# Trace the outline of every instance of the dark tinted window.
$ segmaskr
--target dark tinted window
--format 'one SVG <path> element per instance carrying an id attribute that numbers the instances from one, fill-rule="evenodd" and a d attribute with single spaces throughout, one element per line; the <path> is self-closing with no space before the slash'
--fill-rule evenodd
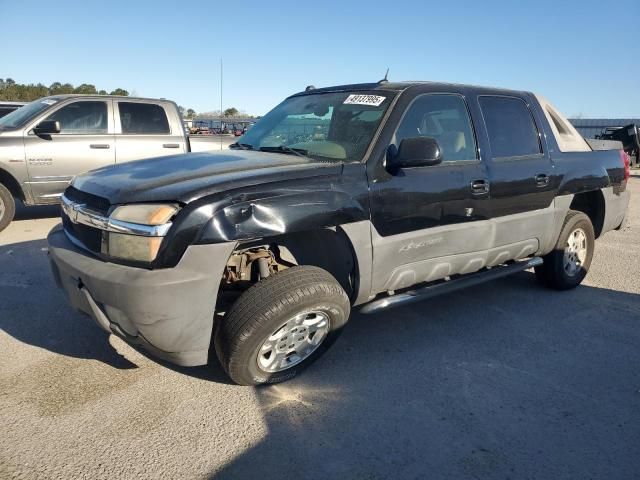
<path id="1" fill-rule="evenodd" d="M 399 147 L 401 140 L 406 138 L 422 136 L 435 138 L 442 150 L 444 161 L 469 160 L 476 159 L 476 145 L 470 118 L 463 98 L 457 95 L 449 94 L 427 94 L 419 97 L 412 103 L 402 120 L 395 135 L 394 144 Z"/>
<path id="2" fill-rule="evenodd" d="M 170 133 L 169 123 L 165 111 L 161 106 L 153 104 L 122 102 L 118 102 L 122 132 L 123 134 L 166 134 Z"/>
<path id="3" fill-rule="evenodd" d="M 541 153 L 538 133 L 532 116 L 525 102 L 520 99 L 511 97 L 498 97 L 484 96 L 479 99 L 488 134 L 493 158 L 523 156 Z"/>
<path id="4" fill-rule="evenodd" d="M 107 106 L 105 102 L 99 101 L 78 101 L 65 106 L 48 116 L 46 120 L 60 121 L 61 133 L 66 134 L 107 134 Z"/>

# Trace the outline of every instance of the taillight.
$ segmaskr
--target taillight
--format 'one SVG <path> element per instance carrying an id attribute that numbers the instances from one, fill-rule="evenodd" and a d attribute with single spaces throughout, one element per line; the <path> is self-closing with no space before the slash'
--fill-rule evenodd
<path id="1" fill-rule="evenodd" d="M 624 166 L 624 179 L 625 181 L 629 179 L 630 177 L 630 157 L 624 150 L 620 150 L 619 152 Z"/>

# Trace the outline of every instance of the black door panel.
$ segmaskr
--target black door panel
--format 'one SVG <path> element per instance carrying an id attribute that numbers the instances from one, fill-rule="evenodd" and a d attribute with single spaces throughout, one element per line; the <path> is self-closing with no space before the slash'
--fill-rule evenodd
<path id="1" fill-rule="evenodd" d="M 466 222 L 473 220 L 486 219 L 488 214 L 486 202 L 489 194 L 473 195 L 471 185 L 475 179 L 486 178 L 483 167 L 477 162 L 462 165 L 453 163 L 438 166 L 403 169 L 392 175 L 387 172 L 372 185 L 371 210 L 372 223 L 381 236 L 394 235 L 446 224 Z"/>
<path id="2" fill-rule="evenodd" d="M 519 159 L 508 161 L 492 161 L 489 166 L 491 182 L 491 213 L 493 217 L 520 213 L 549 207 L 554 198 L 559 178 L 554 176 L 551 163 L 547 157 L 540 156 L 532 159 Z M 538 180 L 540 176 L 546 176 L 546 183 L 540 184 Z"/>

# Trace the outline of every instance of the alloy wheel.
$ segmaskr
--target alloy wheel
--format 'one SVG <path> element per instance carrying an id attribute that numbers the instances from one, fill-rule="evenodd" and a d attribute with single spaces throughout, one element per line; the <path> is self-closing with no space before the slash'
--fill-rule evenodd
<path id="1" fill-rule="evenodd" d="M 321 311 L 310 311 L 296 315 L 283 324 L 266 339 L 258 350 L 257 362 L 260 369 L 268 373 L 280 372 L 300 363 L 312 354 L 326 338 L 330 328 L 330 320 L 327 314 Z"/>
<path id="2" fill-rule="evenodd" d="M 568 237 L 564 251 L 563 264 L 565 272 L 570 276 L 575 276 L 583 266 L 587 255 L 587 236 L 583 229 L 577 227 Z"/>

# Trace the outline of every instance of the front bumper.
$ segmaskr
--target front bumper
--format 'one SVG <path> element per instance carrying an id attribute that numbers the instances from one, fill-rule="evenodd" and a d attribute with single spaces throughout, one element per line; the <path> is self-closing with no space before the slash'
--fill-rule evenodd
<path id="1" fill-rule="evenodd" d="M 57 226 L 48 235 L 50 262 L 56 282 L 65 292 L 71 304 L 77 309 L 91 316 L 101 328 L 122 338 L 129 343 L 141 346 L 157 357 L 183 367 L 207 364 L 217 293 L 225 265 L 235 246 L 234 242 L 208 245 L 193 245 L 189 247 L 176 267 L 168 269 L 148 270 L 105 262 L 79 249 L 71 243 L 61 227 Z"/>

